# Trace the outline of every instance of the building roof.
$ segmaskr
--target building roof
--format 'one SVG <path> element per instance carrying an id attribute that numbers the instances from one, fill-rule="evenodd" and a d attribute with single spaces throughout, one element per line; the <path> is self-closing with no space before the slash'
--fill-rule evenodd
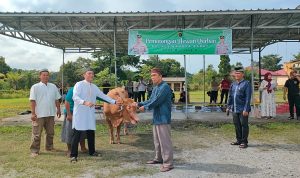
<path id="1" fill-rule="evenodd" d="M 260 72 L 262 76 L 263 77 L 266 73 L 270 72 L 268 73 L 271 73 L 271 75 L 276 76 L 287 76 L 287 74 L 285 70 L 283 69 L 276 71 L 271 71 L 263 69 L 261 69 Z"/>
<path id="2" fill-rule="evenodd" d="M 149 12 L 58 12 L 0 12 L 0 34 L 32 42 L 60 49 L 64 49 L 68 52 L 90 52 L 104 48 L 114 49 L 114 30 L 116 33 L 116 46 L 117 52 L 127 52 L 128 38 L 128 30 L 133 29 L 150 29 L 154 30 L 159 29 L 220 29 L 229 28 L 233 30 L 233 52 L 240 52 L 249 51 L 251 44 L 251 27 L 253 27 L 253 45 L 254 49 L 263 48 L 268 45 L 281 41 L 300 41 L 300 35 L 299 31 L 300 25 L 300 9 L 259 9 L 255 10 L 197 11 Z"/>
<path id="3" fill-rule="evenodd" d="M 163 77 L 163 80 L 167 82 L 184 82 L 185 80 L 185 78 L 183 77 Z"/>

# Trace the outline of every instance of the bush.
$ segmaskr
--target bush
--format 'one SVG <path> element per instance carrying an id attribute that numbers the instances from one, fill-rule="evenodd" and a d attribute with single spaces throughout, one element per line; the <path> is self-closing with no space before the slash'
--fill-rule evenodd
<path id="1" fill-rule="evenodd" d="M 0 99 L 4 99 L 19 98 L 24 98 L 29 97 L 29 91 L 27 90 L 0 90 Z"/>
<path id="2" fill-rule="evenodd" d="M 2 90 L 6 90 L 10 88 L 10 87 L 9 83 L 2 79 L 0 79 L 0 92 Z"/>

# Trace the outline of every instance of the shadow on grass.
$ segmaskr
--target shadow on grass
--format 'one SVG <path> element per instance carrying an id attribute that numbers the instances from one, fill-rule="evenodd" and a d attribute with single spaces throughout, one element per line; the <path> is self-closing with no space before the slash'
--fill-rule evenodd
<path id="1" fill-rule="evenodd" d="M 131 138 L 125 138 L 127 139 L 120 144 L 122 144 L 131 146 L 135 147 L 139 149 L 148 150 L 153 150 L 154 146 L 153 148 L 153 137 L 152 133 L 131 133 L 136 137 L 137 137 L 135 141 L 133 142 L 129 142 L 129 139 Z M 123 140 L 125 137 L 127 136 L 123 136 Z M 128 135 L 129 137 L 131 136 L 129 135 Z"/>

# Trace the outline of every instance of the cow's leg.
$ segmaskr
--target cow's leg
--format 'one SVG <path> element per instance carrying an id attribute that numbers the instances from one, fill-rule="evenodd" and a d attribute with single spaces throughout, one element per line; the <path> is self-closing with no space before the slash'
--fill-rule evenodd
<path id="1" fill-rule="evenodd" d="M 111 124 L 110 120 L 107 120 L 107 121 L 109 128 L 110 140 L 110 144 L 114 144 L 114 136 L 112 122 Z"/>
<path id="2" fill-rule="evenodd" d="M 117 126 L 117 133 L 116 131 L 117 137 L 117 144 L 120 144 L 120 135 L 121 125 L 123 124 L 119 124 L 119 126 Z"/>
<path id="3" fill-rule="evenodd" d="M 123 127 L 124 125 L 124 135 L 128 135 L 128 123 L 124 123 Z"/>

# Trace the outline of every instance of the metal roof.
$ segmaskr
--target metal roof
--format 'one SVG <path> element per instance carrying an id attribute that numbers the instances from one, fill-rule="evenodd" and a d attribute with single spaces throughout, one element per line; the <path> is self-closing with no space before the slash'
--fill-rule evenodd
<path id="1" fill-rule="evenodd" d="M 74 12 L 0 12 L 0 34 L 32 42 L 56 48 L 64 49 L 68 52 L 87 52 L 97 50 L 103 48 L 114 48 L 114 29 L 116 32 L 116 38 L 117 52 L 127 52 L 128 30 L 131 29 L 209 29 L 218 29 L 231 28 L 233 31 L 233 50 L 237 52 L 245 51 L 249 51 L 251 42 L 251 23 L 254 31 L 253 45 L 254 49 L 263 48 L 267 45 L 282 41 L 300 41 L 300 9 L 267 9 L 263 10 L 260 9 L 256 10 L 196 11 L 152 12 Z"/>

